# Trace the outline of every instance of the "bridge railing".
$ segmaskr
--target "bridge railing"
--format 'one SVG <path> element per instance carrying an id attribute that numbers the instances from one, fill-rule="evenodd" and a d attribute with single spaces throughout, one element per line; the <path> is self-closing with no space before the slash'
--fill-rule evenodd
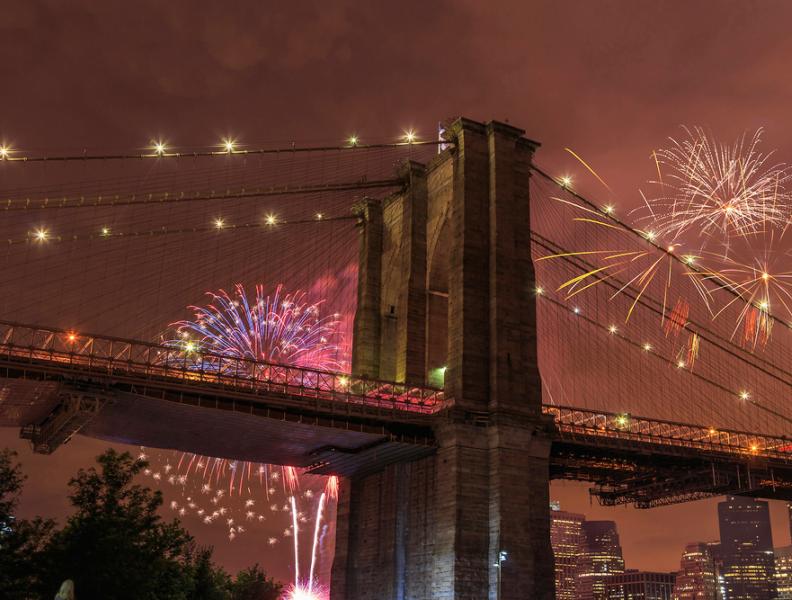
<path id="1" fill-rule="evenodd" d="M 162 378 L 186 382 L 219 385 L 235 390 L 258 393 L 269 392 L 383 408 L 432 414 L 443 402 L 443 390 L 363 378 L 344 373 L 317 370 L 191 350 L 187 347 L 171 347 L 137 340 L 82 334 L 78 332 L 0 321 L 0 356 L 30 363 L 46 363 L 57 368 L 77 369 L 95 374 L 136 376 L 151 379 Z"/>
<path id="2" fill-rule="evenodd" d="M 623 413 L 611 413 L 563 406 L 543 405 L 544 413 L 552 416 L 562 438 L 572 440 L 585 438 L 588 444 L 592 438 L 602 438 L 604 443 L 614 443 L 620 440 L 673 446 L 722 454 L 726 453 L 746 457 L 753 457 L 792 462 L 792 438 L 768 436 L 740 431 L 726 430 L 638 417 Z"/>

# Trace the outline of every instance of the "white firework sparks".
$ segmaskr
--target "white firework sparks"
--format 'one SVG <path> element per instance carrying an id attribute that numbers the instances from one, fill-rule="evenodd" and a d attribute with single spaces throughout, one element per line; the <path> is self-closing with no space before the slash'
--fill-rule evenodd
<path id="1" fill-rule="evenodd" d="M 646 204 L 651 214 L 642 218 L 651 221 L 653 232 L 664 239 L 675 240 L 687 232 L 694 231 L 705 238 L 716 234 L 720 237 L 747 236 L 764 233 L 769 227 L 784 227 L 788 223 L 790 212 L 790 195 L 786 188 L 792 180 L 792 173 L 787 165 L 782 163 L 770 164 L 772 153 L 763 153 L 758 150 L 762 133 L 761 128 L 750 138 L 744 135 L 732 145 L 721 144 L 699 127 L 691 129 L 685 128 L 687 138 L 680 141 L 672 139 L 670 147 L 654 152 L 658 173 L 659 196 L 647 199 Z"/>

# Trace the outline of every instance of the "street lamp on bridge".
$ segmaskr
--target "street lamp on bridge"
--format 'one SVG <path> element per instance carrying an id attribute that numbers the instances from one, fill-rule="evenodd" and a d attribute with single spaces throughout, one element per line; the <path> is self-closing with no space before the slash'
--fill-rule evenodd
<path id="1" fill-rule="evenodd" d="M 497 600 L 500 600 L 501 596 L 501 586 L 502 578 L 501 576 L 503 563 L 506 561 L 508 554 L 505 550 L 500 550 L 498 554 L 497 561 L 493 566 L 497 569 Z"/>

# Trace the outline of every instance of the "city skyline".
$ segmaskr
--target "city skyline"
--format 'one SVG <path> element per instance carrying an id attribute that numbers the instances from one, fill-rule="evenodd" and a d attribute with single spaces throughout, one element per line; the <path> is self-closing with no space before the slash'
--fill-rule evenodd
<path id="1" fill-rule="evenodd" d="M 555 558 L 556 600 L 622 599 L 636 597 L 628 594 L 646 594 L 646 600 L 722 600 L 727 597 L 739 600 L 785 599 L 792 595 L 792 545 L 773 545 L 768 503 L 747 498 L 728 497 L 713 506 L 720 534 L 714 539 L 691 541 L 682 549 L 678 568 L 666 571 L 632 567 L 623 555 L 617 523 L 610 521 L 588 520 L 585 514 L 566 511 L 558 500 L 551 500 L 551 541 Z M 792 526 L 792 507 L 785 505 L 786 513 L 781 530 Z"/>

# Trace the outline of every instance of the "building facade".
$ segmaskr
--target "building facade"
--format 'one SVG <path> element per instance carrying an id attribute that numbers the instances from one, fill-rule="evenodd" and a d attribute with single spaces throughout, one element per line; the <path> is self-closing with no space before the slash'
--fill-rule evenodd
<path id="1" fill-rule="evenodd" d="M 676 575 L 672 573 L 649 572 L 629 570 L 622 574 L 612 575 L 605 580 L 605 599 L 610 600 L 671 600 L 674 589 Z"/>
<path id="2" fill-rule="evenodd" d="M 778 600 L 792 600 L 792 545 L 775 549 L 775 563 Z"/>
<path id="3" fill-rule="evenodd" d="M 769 507 L 767 502 L 746 498 L 729 496 L 726 500 L 718 504 L 720 539 L 720 557 L 727 600 L 771 600 L 776 598 L 775 558 L 770 524 Z"/>
<path id="4" fill-rule="evenodd" d="M 679 572 L 677 573 L 672 600 L 722 600 L 719 590 L 718 581 L 718 572 L 711 549 L 711 544 L 698 542 L 687 545 L 681 559 Z"/>
<path id="5" fill-rule="evenodd" d="M 611 521 L 584 521 L 583 526 L 583 531 L 585 538 L 585 551 L 581 561 L 577 584 L 578 600 L 607 600 L 606 583 L 611 576 L 624 573 L 624 562 L 618 534 L 615 522 Z"/>
<path id="6" fill-rule="evenodd" d="M 792 503 L 788 503 L 787 506 L 788 511 L 789 523 L 790 536 L 792 539 Z"/>
<path id="7" fill-rule="evenodd" d="M 583 525 L 585 521 L 585 516 L 581 514 L 562 511 L 557 503 L 551 503 L 551 541 L 555 562 L 555 600 L 578 600 L 578 577 L 586 546 Z"/>

